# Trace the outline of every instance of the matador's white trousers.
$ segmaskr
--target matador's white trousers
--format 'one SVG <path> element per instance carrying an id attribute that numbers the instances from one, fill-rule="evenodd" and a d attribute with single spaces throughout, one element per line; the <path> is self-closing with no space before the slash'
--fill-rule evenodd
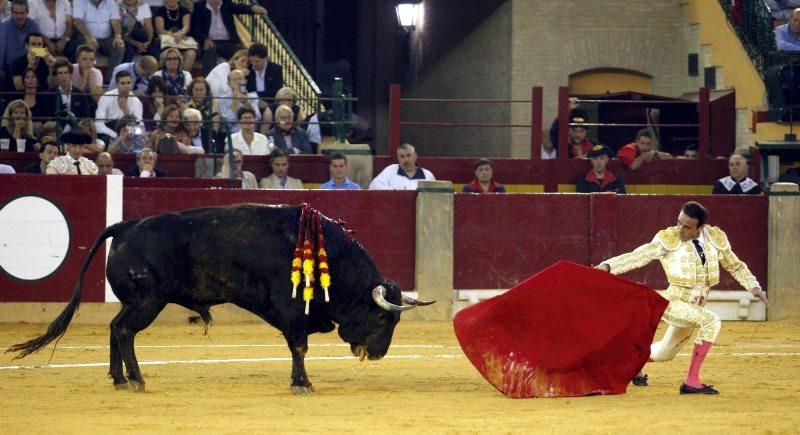
<path id="1" fill-rule="evenodd" d="M 704 341 L 714 343 L 721 329 L 721 322 L 718 315 L 707 309 L 703 306 L 707 297 L 709 288 L 705 286 L 695 286 L 695 288 L 687 288 L 675 286 L 670 286 L 663 294 L 670 302 L 661 318 L 669 325 L 663 339 L 651 345 L 651 354 L 650 358 L 654 361 L 667 361 L 672 359 L 689 339 L 695 328 L 699 328 L 695 343 L 699 344 Z"/>

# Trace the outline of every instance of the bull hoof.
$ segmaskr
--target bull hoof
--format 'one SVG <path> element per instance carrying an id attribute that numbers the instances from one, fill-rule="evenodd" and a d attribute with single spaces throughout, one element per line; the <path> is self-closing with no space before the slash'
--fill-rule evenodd
<path id="1" fill-rule="evenodd" d="M 310 386 L 292 386 L 292 390 L 294 395 L 308 395 L 312 393 L 313 392 L 313 388 L 309 385 Z"/>
<path id="2" fill-rule="evenodd" d="M 129 384 L 131 391 L 138 393 L 142 393 L 145 392 L 145 387 L 143 382 L 138 381 L 134 380 L 130 380 L 128 384 Z"/>
<path id="3" fill-rule="evenodd" d="M 117 390 L 126 390 L 130 387 L 129 386 L 127 382 L 124 382 L 120 383 L 114 383 L 114 388 Z"/>

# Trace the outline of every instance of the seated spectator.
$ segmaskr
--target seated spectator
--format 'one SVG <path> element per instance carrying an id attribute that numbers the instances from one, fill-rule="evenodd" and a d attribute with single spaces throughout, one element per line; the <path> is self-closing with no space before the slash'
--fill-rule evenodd
<path id="1" fill-rule="evenodd" d="M 116 139 L 109 145 L 107 151 L 114 153 L 137 153 L 146 147 L 147 142 L 147 138 L 144 131 L 135 118 L 131 115 L 124 115 L 117 123 Z"/>
<path id="2" fill-rule="evenodd" d="M 493 178 L 493 166 L 491 161 L 487 159 L 480 159 L 474 163 L 474 169 L 475 179 L 462 187 L 462 192 L 467 193 L 505 193 L 506 191 L 504 186 L 496 182 Z"/>
<path id="3" fill-rule="evenodd" d="M 30 10 L 29 17 L 37 23 L 42 33 L 45 37 L 45 44 L 49 52 L 55 55 L 66 56 L 66 46 L 73 33 L 72 12 L 72 3 L 68 0 L 29 0 L 29 6 Z"/>
<path id="4" fill-rule="evenodd" d="M 68 109 L 77 119 L 91 117 L 91 102 L 89 98 L 86 94 L 76 91 L 72 83 L 73 66 L 66 58 L 59 58 L 56 62 L 53 69 L 56 85 L 50 90 L 55 94 L 48 97 L 53 99 L 52 109 L 49 116 L 58 116 L 58 111 Z"/>
<path id="5" fill-rule="evenodd" d="M 234 70 L 229 73 L 227 90 L 219 97 L 219 106 L 222 116 L 229 122 L 232 133 L 237 132 L 239 128 L 237 114 L 240 107 L 246 105 L 252 107 L 256 114 L 258 123 L 261 119 L 261 114 L 258 107 L 258 100 L 257 95 L 253 92 L 248 93 L 246 89 L 246 79 L 243 71 L 239 70 Z"/>
<path id="6" fill-rule="evenodd" d="M 421 180 L 435 180 L 434 176 L 431 172 L 416 165 L 417 154 L 414 148 L 411 144 L 405 143 L 400 145 L 397 151 L 397 158 L 399 163 L 389 165 L 377 176 L 372 181 L 369 186 L 369 190 L 416 190 L 418 181 Z"/>
<path id="7" fill-rule="evenodd" d="M 699 153 L 697 145 L 691 144 L 687 146 L 686 147 L 683 154 L 679 156 L 675 157 L 677 158 L 682 159 L 698 159 L 699 157 Z"/>
<path id="8" fill-rule="evenodd" d="M 164 0 L 164 7 L 160 8 L 158 13 L 153 13 L 156 32 L 159 36 L 161 49 L 172 48 L 179 49 L 183 57 L 185 64 L 187 70 L 191 70 L 197 57 L 198 43 L 189 34 L 191 30 L 191 18 L 190 11 L 179 4 L 179 0 Z"/>
<path id="9" fill-rule="evenodd" d="M 569 148 L 569 158 L 585 158 L 588 152 L 594 147 L 595 143 L 588 138 L 588 131 L 586 127 L 581 125 L 570 125 L 568 130 Z M 584 123 L 586 119 L 579 117 L 573 117 L 570 121 L 571 123 L 576 124 Z"/>
<path id="10" fill-rule="evenodd" d="M 107 152 L 102 152 L 97 155 L 95 162 L 98 168 L 98 175 L 124 175 L 122 171 L 114 167 L 114 162 L 113 158 L 111 154 Z"/>
<path id="11" fill-rule="evenodd" d="M 232 70 L 240 70 L 244 72 L 247 77 L 249 73 L 249 59 L 246 48 L 235 52 L 233 56 L 226 62 L 221 63 L 212 69 L 210 73 L 205 77 L 211 88 L 211 94 L 214 96 L 221 96 L 228 88 L 228 79 L 229 75 Z"/>
<path id="12" fill-rule="evenodd" d="M 108 57 L 108 70 L 113 71 L 122 61 L 125 51 L 125 44 L 121 34 L 120 11 L 114 0 L 73 0 L 73 26 L 76 31 L 68 44 L 66 51 L 73 58 L 78 58 L 74 54 L 78 46 L 85 44 L 95 50 L 100 52 Z"/>
<path id="13" fill-rule="evenodd" d="M 162 177 L 166 177 L 167 175 L 165 171 L 157 169 L 157 155 L 151 148 L 144 148 L 136 154 L 136 165 L 124 173 L 127 176 L 145 178 Z"/>
<path id="14" fill-rule="evenodd" d="M 5 21 L 11 18 L 12 14 L 12 8 L 11 1 L 7 0 L 0 0 L 0 22 Z"/>
<path id="15" fill-rule="evenodd" d="M 32 122 L 34 130 L 38 130 L 47 119 L 53 117 L 52 96 L 43 94 L 38 92 L 39 86 L 38 78 L 35 71 L 30 68 L 25 70 L 24 75 L 24 89 L 23 100 L 30 110 L 32 118 Z"/>
<path id="16" fill-rule="evenodd" d="M 78 128 L 89 135 L 91 139 L 91 143 L 85 146 L 90 152 L 95 153 L 104 151 L 108 145 L 103 140 L 98 138 L 94 120 L 90 118 L 86 118 L 78 120 Z"/>
<path id="17" fill-rule="evenodd" d="M 275 147 L 285 149 L 291 154 L 314 154 L 307 135 L 303 128 L 297 127 L 294 123 L 294 114 L 289 106 L 284 106 L 277 107 L 275 117 L 275 128 L 269 131 L 269 136 L 273 138 Z"/>
<path id="18" fill-rule="evenodd" d="M 42 144 L 47 140 L 55 140 L 56 134 L 56 121 L 51 120 L 42 124 L 41 128 L 39 129 L 39 133 L 37 137 L 37 141 Z"/>
<path id="19" fill-rule="evenodd" d="M 90 137 L 85 133 L 79 130 L 74 130 L 64 134 L 61 139 L 65 146 L 66 152 L 64 156 L 55 157 L 49 164 L 46 170 L 46 174 L 77 175 L 97 175 L 98 169 L 94 162 L 83 156 L 85 151 L 85 147 L 90 141 Z"/>
<path id="20" fill-rule="evenodd" d="M 557 150 L 552 141 L 549 134 L 543 131 L 542 134 L 542 142 L 541 146 L 540 157 L 542 160 L 553 159 L 557 158 Z"/>
<path id="21" fill-rule="evenodd" d="M 757 182 L 748 177 L 749 166 L 747 160 L 744 156 L 737 154 L 733 154 L 729 159 L 729 176 L 719 179 L 713 186 L 712 194 L 761 194 L 762 190 Z"/>
<path id="22" fill-rule="evenodd" d="M 360 186 L 347 178 L 347 173 L 348 169 L 346 156 L 340 152 L 334 152 L 329 159 L 330 180 L 324 183 L 320 187 L 320 189 L 331 190 L 361 190 Z"/>
<path id="23" fill-rule="evenodd" d="M 97 103 L 104 92 L 103 85 L 103 75 L 101 71 L 95 67 L 96 55 L 96 49 L 89 45 L 82 45 L 77 48 L 77 63 L 73 65 L 73 73 L 72 80 L 73 86 L 77 91 L 89 95 L 93 102 Z"/>
<path id="24" fill-rule="evenodd" d="M 262 131 L 268 131 L 276 126 L 273 123 L 273 116 L 274 112 L 281 104 L 291 108 L 294 115 L 293 123 L 297 124 L 301 124 L 307 121 L 307 112 L 295 103 L 299 98 L 296 92 L 290 87 L 282 87 L 275 95 L 275 102 L 270 104 L 264 111 L 262 127 Z"/>
<path id="25" fill-rule="evenodd" d="M 282 66 L 268 60 L 268 49 L 264 44 L 256 42 L 248 47 L 248 55 L 251 67 L 249 74 L 247 76 L 247 89 L 251 92 L 256 92 L 259 97 L 259 108 L 262 112 L 267 108 L 273 97 L 277 98 L 276 94 L 283 86 L 283 81 Z M 304 117 L 301 121 L 305 121 Z"/>
<path id="26" fill-rule="evenodd" d="M 800 8 L 800 0 L 766 0 L 766 2 L 773 20 L 773 24 L 776 25 L 783 24 L 789 21 L 795 9 Z"/>
<path id="27" fill-rule="evenodd" d="M 25 173 L 30 173 L 45 174 L 49 164 L 53 159 L 59 155 L 59 150 L 54 138 L 49 137 L 42 141 L 42 145 L 39 154 L 40 160 L 29 165 L 22 171 Z"/>
<path id="28" fill-rule="evenodd" d="M 186 94 L 187 88 L 192 79 L 191 73 L 183 69 L 183 59 L 180 51 L 174 48 L 168 48 L 161 53 L 160 70 L 154 73 L 154 77 L 162 77 L 165 81 L 168 97 L 182 96 Z M 180 104 L 180 98 L 173 98 L 174 103 Z"/>
<path id="29" fill-rule="evenodd" d="M 149 82 L 148 87 L 142 99 L 143 107 L 143 118 L 146 131 L 152 131 L 156 129 L 160 121 L 163 117 L 163 113 L 166 103 L 166 85 L 161 77 L 153 77 Z"/>
<path id="30" fill-rule="evenodd" d="M 187 134 L 188 145 L 202 149 L 208 153 L 222 152 L 222 147 L 216 147 L 215 143 L 212 136 L 204 134 L 204 127 L 203 116 L 199 110 L 192 108 L 188 108 L 183 111 L 183 120 L 184 128 Z"/>
<path id="31" fill-rule="evenodd" d="M 183 105 L 181 109 L 193 108 L 199 110 L 205 119 L 213 121 L 204 125 L 203 128 L 209 130 L 203 134 L 215 135 L 220 130 L 220 109 L 217 101 L 212 95 L 209 83 L 202 77 L 196 77 L 190 83 L 188 87 L 189 102 Z"/>
<path id="32" fill-rule="evenodd" d="M 270 165 L 272 170 L 272 174 L 261 179 L 259 185 L 263 189 L 280 189 L 284 190 L 293 189 L 304 189 L 302 181 L 288 176 L 289 164 L 289 154 L 283 149 L 275 148 L 270 155 Z"/>
<path id="33" fill-rule="evenodd" d="M 218 56 L 228 59 L 238 50 L 242 49 L 242 43 L 234 24 L 233 15 L 246 14 L 266 15 L 266 9 L 260 6 L 253 6 L 241 3 L 235 3 L 230 0 L 199 0 L 194 5 L 191 16 L 192 26 L 191 35 L 201 47 L 201 59 L 203 75 L 207 76 L 216 65 Z"/>
<path id="34" fill-rule="evenodd" d="M 161 137 L 168 134 L 176 138 L 177 141 L 185 144 L 189 142 L 188 135 L 185 130 L 181 118 L 181 111 L 179 106 L 171 105 L 164 109 L 164 117 L 159 126 L 150 136 L 149 147 L 155 150 L 159 153 L 162 153 L 156 145 Z"/>
<path id="35" fill-rule="evenodd" d="M 656 160 L 672 159 L 672 156 L 668 153 L 658 151 L 653 148 L 653 135 L 648 129 L 640 129 L 637 133 L 635 142 L 630 143 L 624 146 L 617 152 L 617 156 L 627 168 L 633 171 L 637 170 L 646 162 L 650 162 Z"/>
<path id="36" fill-rule="evenodd" d="M 129 73 L 125 71 L 120 71 L 117 75 L 116 79 L 118 87 L 103 94 L 98 103 L 95 119 L 96 128 L 99 135 L 105 134 L 111 139 L 118 137 L 115 128 L 118 120 L 126 115 L 132 115 L 137 121 L 141 121 L 143 114 L 143 107 L 141 101 L 131 93 L 132 85 L 132 81 Z"/>
<path id="37" fill-rule="evenodd" d="M 158 42 L 154 40 L 154 31 L 152 15 L 149 5 L 145 2 L 137 0 L 122 0 L 118 2 L 122 38 L 125 43 L 125 49 L 122 62 L 129 62 L 133 60 L 134 55 L 158 55 Z"/>
<path id="38" fill-rule="evenodd" d="M 12 80 L 14 89 L 21 91 L 25 89 L 23 76 L 26 70 L 32 69 L 37 77 L 39 85 L 38 90 L 44 91 L 48 89 L 49 83 L 50 68 L 55 63 L 55 59 L 44 45 L 44 38 L 39 32 L 33 32 L 28 35 L 26 43 L 26 53 L 12 61 L 11 72 Z"/>
<path id="39" fill-rule="evenodd" d="M 23 100 L 14 100 L 7 105 L 0 126 L 0 150 L 5 151 L 5 150 L 21 152 L 33 152 L 38 151 L 39 145 L 33 131 L 33 125 L 31 119 L 31 112 Z"/>
<path id="40" fill-rule="evenodd" d="M 797 67 L 797 60 L 792 56 L 788 56 L 779 63 L 768 68 L 764 78 L 770 108 L 779 113 L 780 119 L 784 121 L 788 121 L 792 112 L 789 107 L 789 103 L 796 105 L 800 100 L 800 92 L 798 88 L 800 81 L 800 72 Z M 788 23 L 777 26 L 774 30 L 776 47 L 778 51 L 790 54 L 800 54 L 800 8 L 792 12 Z"/>
<path id="41" fill-rule="evenodd" d="M 626 193 L 623 180 L 606 169 L 607 164 L 613 156 L 611 149 L 601 144 L 597 144 L 587 154 L 592 167 L 586 174 L 578 179 L 576 189 L 577 193 L 585 193 L 612 192 L 622 194 Z"/>
<path id="42" fill-rule="evenodd" d="M 239 108 L 238 115 L 240 128 L 238 132 L 232 134 L 231 138 L 234 149 L 241 151 L 243 155 L 268 155 L 272 152 L 271 145 L 268 141 L 267 137 L 262 134 L 255 131 L 256 113 L 251 106 L 243 106 Z"/>
<path id="43" fill-rule="evenodd" d="M 231 169 L 234 171 L 233 176 L 236 179 L 242 179 L 242 189 L 257 189 L 259 186 L 254 174 L 251 172 L 242 170 L 243 164 L 243 155 L 238 149 L 234 149 L 233 153 L 234 159 L 234 167 L 230 166 L 229 154 L 225 153 L 223 159 L 223 163 L 220 171 L 213 177 L 219 179 L 224 179 L 229 178 Z"/>
<path id="44" fill-rule="evenodd" d="M 28 17 L 29 11 L 27 0 L 13 0 L 11 5 L 12 13 L 12 18 L 6 20 L 0 23 L 0 66 L 3 71 L 3 75 L 0 84 L 2 84 L 10 81 L 12 69 L 12 64 L 14 60 L 25 56 L 27 51 L 26 45 L 29 34 L 34 33 L 41 35 L 39 27 L 33 20 Z M 2 87 L 12 89 L 10 84 Z"/>
<path id="45" fill-rule="evenodd" d="M 121 71 L 126 71 L 130 73 L 133 84 L 133 92 L 137 97 L 142 98 L 146 93 L 152 76 L 158 69 L 158 62 L 154 56 L 148 55 L 139 57 L 137 61 L 124 63 L 119 65 L 113 70 L 110 82 L 108 88 L 109 90 L 116 89 L 116 74 Z"/>

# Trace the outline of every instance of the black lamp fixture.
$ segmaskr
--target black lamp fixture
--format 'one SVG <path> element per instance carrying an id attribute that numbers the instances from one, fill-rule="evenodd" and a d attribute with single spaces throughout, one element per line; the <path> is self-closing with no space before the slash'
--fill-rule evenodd
<path id="1" fill-rule="evenodd" d="M 406 32 L 410 32 L 416 28 L 419 12 L 420 0 L 397 0 L 395 5 L 398 23 Z"/>

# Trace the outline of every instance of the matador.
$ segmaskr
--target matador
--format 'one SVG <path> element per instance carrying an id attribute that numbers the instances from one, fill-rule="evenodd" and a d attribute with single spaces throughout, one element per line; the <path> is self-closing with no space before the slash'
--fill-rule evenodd
<path id="1" fill-rule="evenodd" d="M 718 315 L 704 307 L 711 287 L 719 283 L 720 265 L 728 271 L 741 285 L 764 303 L 768 304 L 767 298 L 756 279 L 745 264 L 733 252 L 726 235 L 720 228 L 705 224 L 710 213 L 698 202 L 688 202 L 682 206 L 676 226 L 659 231 L 651 242 L 641 246 L 632 251 L 604 261 L 596 267 L 616 275 L 641 267 L 656 259 L 660 261 L 667 276 L 669 286 L 661 295 L 670 301 L 661 318 L 669 326 L 662 340 L 651 345 L 650 361 L 668 361 L 674 358 L 683 345 L 689 340 L 694 330 L 698 329 L 691 360 L 686 379 L 678 391 L 682 394 L 719 394 L 718 390 L 700 381 L 700 369 L 711 346 L 716 340 L 721 328 L 721 322 Z M 647 376 L 640 373 L 633 380 L 634 384 L 642 386 L 647 385 Z"/>

